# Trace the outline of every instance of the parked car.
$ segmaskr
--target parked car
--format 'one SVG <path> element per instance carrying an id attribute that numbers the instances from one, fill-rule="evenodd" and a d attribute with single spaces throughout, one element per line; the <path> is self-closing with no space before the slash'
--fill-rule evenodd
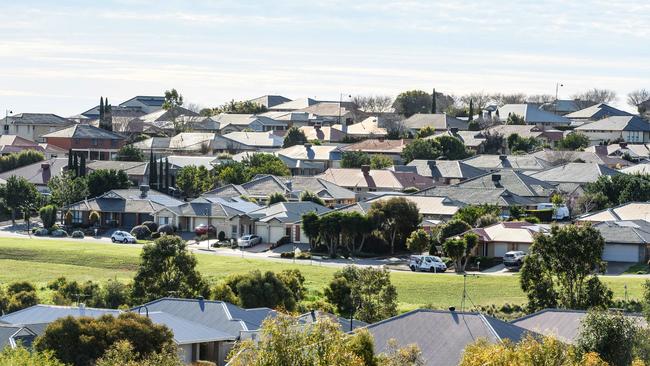
<path id="1" fill-rule="evenodd" d="M 245 235 L 238 239 L 237 243 L 239 247 L 251 247 L 257 244 L 261 243 L 261 237 L 254 235 Z"/>
<path id="2" fill-rule="evenodd" d="M 543 210 L 554 209 L 553 216 L 552 215 L 553 220 L 559 220 L 570 219 L 570 212 L 568 208 L 565 204 L 562 204 L 557 207 L 552 203 L 540 203 L 536 206 L 538 210 Z"/>
<path id="3" fill-rule="evenodd" d="M 136 238 L 129 233 L 124 231 L 115 231 L 111 236 L 111 241 L 115 243 L 115 242 L 126 243 L 135 243 L 137 242 Z"/>
<path id="4" fill-rule="evenodd" d="M 526 253 L 522 251 L 510 251 L 504 254 L 503 261 L 504 264 L 507 269 L 519 269 L 523 263 Z"/>
<path id="5" fill-rule="evenodd" d="M 422 255 L 412 255 L 410 257 L 409 266 L 412 271 L 427 271 L 436 273 L 437 272 L 444 272 L 448 269 L 444 262 L 440 258 L 436 256 Z"/>
<path id="6" fill-rule="evenodd" d="M 203 235 L 208 234 L 208 232 L 212 233 L 216 233 L 216 228 L 212 225 L 208 226 L 207 224 L 201 224 L 197 226 L 196 226 L 194 230 L 195 234 L 198 235 Z"/>

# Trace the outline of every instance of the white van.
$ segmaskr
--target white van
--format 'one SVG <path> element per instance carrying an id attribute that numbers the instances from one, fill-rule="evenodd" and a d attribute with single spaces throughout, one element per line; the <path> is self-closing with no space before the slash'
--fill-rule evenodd
<path id="1" fill-rule="evenodd" d="M 552 203 L 540 203 L 536 206 L 538 210 L 544 210 L 553 209 L 554 213 L 552 218 L 555 220 L 560 220 L 569 219 L 570 217 L 570 213 L 568 207 L 564 204 L 559 205 L 556 209 L 555 205 Z"/>
<path id="2" fill-rule="evenodd" d="M 410 256 L 409 266 L 412 271 L 427 271 L 436 273 L 439 272 L 446 272 L 447 268 L 444 262 L 437 256 L 417 255 Z"/>

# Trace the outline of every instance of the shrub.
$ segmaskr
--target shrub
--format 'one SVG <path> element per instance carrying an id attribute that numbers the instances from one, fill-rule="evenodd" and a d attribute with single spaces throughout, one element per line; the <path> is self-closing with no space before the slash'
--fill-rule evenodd
<path id="1" fill-rule="evenodd" d="M 224 241 L 226 238 L 225 232 L 223 231 L 219 231 L 218 236 L 218 240 L 220 241 Z"/>
<path id="2" fill-rule="evenodd" d="M 151 233 L 151 232 L 147 226 L 141 225 L 139 225 L 132 228 L 131 233 L 136 239 L 141 240 L 150 237 Z"/>
<path id="3" fill-rule="evenodd" d="M 156 239 L 160 238 L 161 234 L 160 232 L 153 232 L 151 235 L 151 239 Z"/>
<path id="4" fill-rule="evenodd" d="M 175 233 L 176 229 L 173 225 L 167 224 L 159 226 L 157 232 L 163 234 L 161 233 L 167 234 L 171 234 Z"/>
<path id="5" fill-rule="evenodd" d="M 286 258 L 291 259 L 289 258 L 294 258 L 294 254 L 295 255 L 293 251 L 289 252 L 282 252 L 280 255 L 281 258 Z"/>
<path id="6" fill-rule="evenodd" d="M 65 231 L 61 229 L 56 229 L 51 232 L 51 235 L 54 237 L 68 237 L 68 233 Z"/>
<path id="7" fill-rule="evenodd" d="M 37 236 L 45 236 L 49 235 L 49 230 L 47 229 L 35 229 L 37 230 L 33 233 Z"/>
<path id="8" fill-rule="evenodd" d="M 526 210 L 526 213 L 530 216 L 538 218 L 541 222 L 548 222 L 552 221 L 553 213 L 553 209 L 545 209 L 541 210 Z"/>
<path id="9" fill-rule="evenodd" d="M 158 229 L 159 225 L 156 223 L 152 221 L 146 221 L 141 224 L 141 225 L 147 227 L 151 233 L 156 232 Z"/>
<path id="10" fill-rule="evenodd" d="M 84 233 L 81 231 L 77 230 L 73 232 L 71 236 L 73 238 L 78 238 L 83 239 L 84 237 Z"/>
<path id="11" fill-rule="evenodd" d="M 44 228 L 49 228 L 53 226 L 56 222 L 57 208 L 53 205 L 46 205 L 39 210 L 39 215 L 42 221 Z"/>
<path id="12" fill-rule="evenodd" d="M 289 236 L 282 236 L 276 243 L 276 247 L 279 246 L 286 244 L 289 244 L 291 241 Z"/>

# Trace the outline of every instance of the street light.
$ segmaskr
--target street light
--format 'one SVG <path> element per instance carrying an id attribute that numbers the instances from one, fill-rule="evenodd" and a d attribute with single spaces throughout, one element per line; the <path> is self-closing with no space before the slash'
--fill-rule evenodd
<path id="1" fill-rule="evenodd" d="M 556 83 L 556 91 L 555 96 L 554 109 L 554 113 L 557 114 L 557 110 L 558 98 L 559 87 L 563 87 L 565 86 L 561 83 Z"/>

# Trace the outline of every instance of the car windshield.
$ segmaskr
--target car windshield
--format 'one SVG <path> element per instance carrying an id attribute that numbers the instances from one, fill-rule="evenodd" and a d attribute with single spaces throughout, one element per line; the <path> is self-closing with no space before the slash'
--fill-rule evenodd
<path id="1" fill-rule="evenodd" d="M 515 256 L 515 255 L 511 253 L 507 253 L 506 255 L 505 253 L 505 258 L 511 258 Z"/>
<path id="2" fill-rule="evenodd" d="M 244 236 L 240 239 L 247 240 L 248 240 L 252 237 L 249 235 L 245 235 L 247 236 Z"/>

